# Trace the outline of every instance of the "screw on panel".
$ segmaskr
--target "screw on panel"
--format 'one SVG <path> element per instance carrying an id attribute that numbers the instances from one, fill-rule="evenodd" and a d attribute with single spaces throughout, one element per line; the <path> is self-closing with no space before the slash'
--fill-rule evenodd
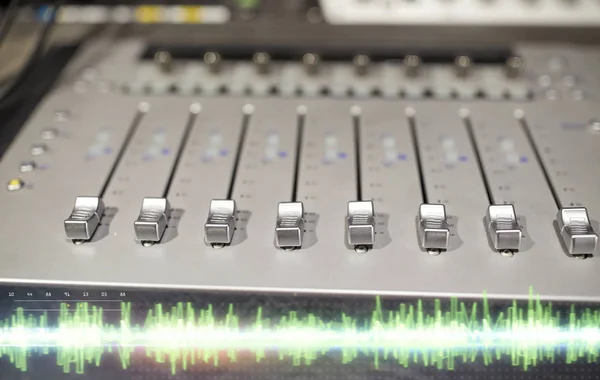
<path id="1" fill-rule="evenodd" d="M 499 253 L 504 257 L 514 257 L 514 251 L 510 250 L 500 250 Z"/>
<path id="2" fill-rule="evenodd" d="M 439 249 L 427 249 L 427 253 L 432 256 L 438 256 L 440 255 L 442 251 Z"/>

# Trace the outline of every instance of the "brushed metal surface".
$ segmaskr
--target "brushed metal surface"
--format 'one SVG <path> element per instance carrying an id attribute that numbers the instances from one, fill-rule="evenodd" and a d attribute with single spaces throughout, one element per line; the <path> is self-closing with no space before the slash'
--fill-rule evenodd
<path id="1" fill-rule="evenodd" d="M 556 206 L 537 159 L 515 114 L 524 116 L 561 203 L 586 206 L 597 232 L 600 215 L 600 181 L 596 173 L 600 163 L 600 134 L 591 127 L 590 120 L 598 117 L 599 103 L 591 99 L 576 102 L 568 96 L 571 87 L 562 85 L 565 73 L 573 73 L 592 82 L 599 78 L 581 56 L 568 60 L 569 66 L 558 74 L 546 65 L 557 49 L 539 50 L 531 55 L 533 79 L 547 70 L 563 96 L 555 102 L 542 97 L 530 102 L 459 101 L 259 97 L 143 96 L 96 90 L 99 82 L 89 81 L 82 92 L 69 77 L 41 104 L 0 162 L 0 180 L 21 177 L 27 186 L 18 192 L 0 191 L 3 217 L 0 221 L 0 282 L 76 284 L 157 288 L 213 289 L 342 293 L 479 296 L 484 291 L 496 298 L 527 298 L 530 286 L 548 300 L 600 300 L 600 259 L 577 260 L 566 255 L 555 230 Z M 62 223 L 71 210 L 75 197 L 98 193 L 140 105 L 143 101 L 150 105 L 104 196 L 107 212 L 92 242 L 76 246 L 66 240 Z M 463 118 L 468 109 L 487 181 L 497 202 L 513 201 L 525 234 L 522 251 L 507 259 L 491 249 L 484 220 L 489 202 Z M 174 211 L 162 243 L 144 248 L 134 240 L 133 225 L 143 198 L 162 196 L 192 103 L 201 105 L 168 195 Z M 414 111 L 428 199 L 445 203 L 452 235 L 449 250 L 434 258 L 419 248 L 416 217 L 423 198 L 406 110 Z M 298 109 L 306 111 L 298 185 L 298 200 L 304 202 L 307 229 L 303 248 L 289 253 L 274 247 L 274 232 L 278 202 L 291 200 Z M 373 199 L 376 216 L 376 245 L 367 254 L 358 254 L 344 243 L 347 201 L 357 200 L 357 177 L 352 112 L 360 112 L 360 158 L 363 199 Z M 252 109 L 232 194 L 238 205 L 238 227 L 232 245 L 216 251 L 204 242 L 203 226 L 211 199 L 226 197 L 244 117 Z M 137 69 L 127 49 L 118 47 L 95 65 L 103 80 L 117 83 Z M 30 145 L 42 142 L 41 133 L 47 127 L 57 128 L 57 138 L 45 141 L 50 151 L 34 158 L 41 167 L 30 172 L 19 173 L 20 161 L 30 160 Z M 90 156 L 100 133 L 111 135 L 99 154 Z M 501 149 L 503 140 L 510 140 L 518 161 Z M 68 110 L 69 120 L 58 122 L 55 111 Z"/>

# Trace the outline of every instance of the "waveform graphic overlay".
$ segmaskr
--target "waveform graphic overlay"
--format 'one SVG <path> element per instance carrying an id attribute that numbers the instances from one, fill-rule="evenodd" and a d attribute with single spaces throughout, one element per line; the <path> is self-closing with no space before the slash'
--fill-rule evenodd
<path id="1" fill-rule="evenodd" d="M 30 356 L 56 353 L 57 363 L 65 372 L 83 373 L 88 365 L 100 366 L 104 354 L 118 354 L 123 369 L 130 368 L 134 354 L 142 353 L 159 363 L 168 363 L 173 373 L 204 362 L 218 367 L 224 359 L 235 363 L 241 354 L 253 353 L 257 362 L 269 357 L 292 361 L 296 365 L 310 365 L 324 355 L 338 355 L 342 364 L 350 363 L 361 356 L 372 358 L 374 367 L 378 368 L 382 360 L 393 360 L 402 366 L 419 365 L 451 370 L 458 364 L 479 361 L 486 365 L 507 361 L 526 370 L 543 362 L 553 362 L 560 357 L 567 363 L 584 362 L 597 363 L 600 356 L 600 308 L 579 310 L 573 305 L 562 314 L 551 305 L 532 295 L 524 306 L 515 301 L 493 315 L 485 294 L 481 302 L 462 302 L 455 298 L 445 303 L 433 299 L 433 307 L 425 308 L 422 299 L 410 304 L 401 304 L 394 310 L 383 309 L 381 299 L 376 298 L 370 318 L 355 318 L 342 312 L 335 318 L 325 319 L 314 313 L 290 311 L 277 317 L 265 317 L 262 308 L 258 307 L 252 317 L 243 320 L 235 313 L 233 304 L 220 316 L 211 305 L 199 310 L 190 303 L 178 303 L 166 310 L 161 303 L 146 311 L 144 323 L 135 325 L 131 302 L 122 302 L 119 323 L 108 323 L 102 308 L 83 302 L 69 306 L 61 302 L 56 322 L 51 323 L 47 311 L 37 316 L 26 314 L 23 308 L 17 308 L 14 314 L 0 323 L 0 355 L 5 356 L 20 370 L 27 371 Z"/>

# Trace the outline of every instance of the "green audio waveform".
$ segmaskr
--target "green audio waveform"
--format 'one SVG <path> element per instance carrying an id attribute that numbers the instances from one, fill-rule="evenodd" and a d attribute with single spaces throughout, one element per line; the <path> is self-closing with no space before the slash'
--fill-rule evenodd
<path id="1" fill-rule="evenodd" d="M 462 302 L 455 298 L 445 302 L 434 300 L 431 308 L 421 300 L 411 304 L 401 303 L 396 310 L 385 310 L 379 297 L 375 299 L 374 308 L 369 318 L 358 319 L 344 313 L 326 320 L 312 313 L 291 311 L 277 317 L 268 318 L 262 308 L 258 307 L 251 319 L 242 321 L 230 304 L 227 313 L 216 313 L 211 305 L 203 309 L 195 309 L 191 303 L 179 303 L 165 311 L 161 303 L 148 310 L 143 324 L 132 324 L 133 316 L 130 302 L 121 302 L 120 321 L 113 324 L 107 322 L 102 308 L 85 303 L 70 305 L 62 303 L 56 321 L 51 323 L 47 312 L 37 316 L 25 314 L 23 308 L 17 308 L 14 314 L 0 323 L 0 358 L 5 355 L 20 370 L 27 371 L 30 356 L 56 352 L 58 365 L 66 372 L 83 373 L 86 365 L 100 366 L 103 355 L 112 353 L 119 356 L 123 369 L 130 368 L 133 354 L 143 353 L 159 363 L 168 363 L 173 374 L 192 365 L 207 363 L 217 366 L 224 361 L 235 362 L 250 351 L 258 362 L 268 357 L 291 361 L 296 365 L 308 365 L 325 355 L 339 355 L 341 363 L 349 363 L 360 357 L 372 358 L 374 367 L 378 368 L 382 360 L 392 360 L 405 367 L 416 364 L 451 370 L 459 364 L 480 361 L 485 365 L 507 361 L 526 370 L 543 362 L 555 362 L 559 357 L 567 363 L 583 362 L 594 363 L 600 358 L 600 308 L 579 310 L 572 304 L 562 316 L 551 304 L 531 295 L 526 305 L 514 301 L 492 315 L 485 293 L 482 302 Z"/>

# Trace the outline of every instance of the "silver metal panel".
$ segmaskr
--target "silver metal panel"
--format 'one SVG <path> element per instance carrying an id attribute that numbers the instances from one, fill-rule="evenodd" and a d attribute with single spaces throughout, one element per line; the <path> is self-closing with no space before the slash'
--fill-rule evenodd
<path id="1" fill-rule="evenodd" d="M 0 220 L 0 281 L 7 282 L 202 289 L 222 289 L 301 292 L 478 296 L 485 289 L 490 297 L 527 298 L 530 287 L 547 299 L 600 300 L 600 260 L 568 258 L 560 245 L 554 225 L 556 210 L 532 148 L 527 143 L 522 126 L 512 117 L 516 109 L 522 109 L 544 164 L 564 206 L 586 206 L 593 224 L 600 218 L 600 182 L 595 174 L 600 163 L 599 135 L 588 121 L 598 117 L 598 103 L 564 98 L 518 103 L 479 101 L 410 101 L 264 98 L 247 100 L 227 97 L 195 98 L 188 96 L 145 97 L 101 92 L 98 83 L 91 80 L 82 92 L 70 78 L 40 106 L 0 163 L 0 180 L 21 177 L 26 185 L 21 191 L 0 191 L 0 203 L 6 216 Z M 150 102 L 151 109 L 143 118 L 104 198 L 108 211 L 103 222 L 104 233 L 78 247 L 65 240 L 62 221 L 68 216 L 77 195 L 98 195 L 141 100 Z M 458 114 L 461 108 L 469 109 L 486 176 L 497 201 L 513 201 L 525 231 L 524 251 L 508 259 L 491 250 L 484 219 L 489 203 L 466 127 Z M 428 201 L 445 203 L 453 235 L 448 251 L 434 258 L 418 248 L 416 219 L 419 205 L 423 202 L 408 121 L 404 113 L 407 107 L 414 108 Z M 162 243 L 145 248 L 135 242 L 133 228 L 143 197 L 162 196 L 188 117 L 191 103 L 202 104 L 168 194 L 174 210 Z M 226 198 L 246 104 L 252 104 L 254 111 L 250 118 L 232 198 L 239 204 L 239 229 L 232 245 L 216 251 L 204 242 L 202 231 L 211 198 Z M 297 199 L 305 204 L 307 234 L 302 249 L 289 252 L 274 247 L 274 229 L 278 202 L 289 201 L 292 191 L 298 106 L 306 107 Z M 358 199 L 352 113 L 360 109 L 360 161 L 363 199 L 375 201 L 377 235 L 375 248 L 360 255 L 345 244 L 346 203 Z M 97 64 L 102 80 L 121 84 L 136 69 L 135 54 L 119 46 Z M 532 160 L 511 170 L 501 159 L 497 138 L 512 139 L 516 153 Z M 44 142 L 49 152 L 35 157 L 41 168 L 20 174 L 20 162 L 29 159 L 31 145 Z M 561 49 L 539 50 L 529 73 L 539 74 L 548 57 Z M 144 162 L 145 153 L 158 141 L 168 154 Z M 57 138 L 43 141 L 40 132 L 51 126 L 59 131 Z M 56 109 L 68 109 L 71 121 L 56 122 Z M 164 140 L 153 135 L 162 126 L 168 132 Z M 104 146 L 103 128 L 109 128 L 110 142 Z M 584 65 L 576 74 L 583 75 L 590 68 Z M 104 153 L 86 160 L 90 151 Z"/>
<path id="2" fill-rule="evenodd" d="M 562 103 L 546 107 L 537 107 L 525 112 L 525 119 L 528 124 L 545 166 L 563 207 L 582 206 L 588 208 L 592 220 L 597 222 L 600 217 L 600 182 L 597 174 L 600 167 L 600 133 L 594 130 L 592 121 L 598 118 L 599 110 L 598 104 L 566 104 Z"/>

